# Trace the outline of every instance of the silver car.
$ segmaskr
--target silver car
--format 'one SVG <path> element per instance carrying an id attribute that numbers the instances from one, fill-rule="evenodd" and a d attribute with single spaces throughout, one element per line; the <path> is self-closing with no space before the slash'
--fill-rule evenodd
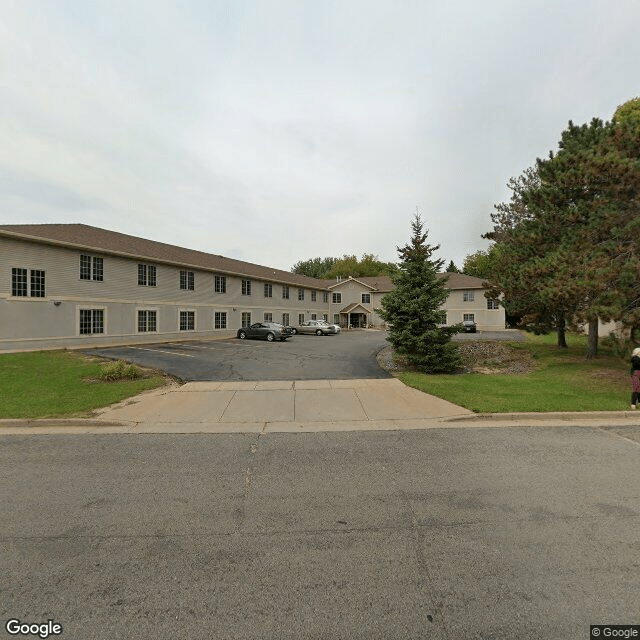
<path id="1" fill-rule="evenodd" d="M 322 320 L 310 320 L 292 328 L 294 333 L 324 335 L 336 334 L 340 332 L 340 327 L 336 325 L 330 324 Z"/>

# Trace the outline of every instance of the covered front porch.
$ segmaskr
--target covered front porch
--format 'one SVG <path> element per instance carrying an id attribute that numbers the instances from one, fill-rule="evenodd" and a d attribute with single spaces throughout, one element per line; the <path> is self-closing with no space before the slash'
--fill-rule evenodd
<path id="1" fill-rule="evenodd" d="M 373 312 L 359 303 L 352 303 L 339 311 L 339 323 L 342 328 L 366 328 L 370 323 L 370 318 Z"/>

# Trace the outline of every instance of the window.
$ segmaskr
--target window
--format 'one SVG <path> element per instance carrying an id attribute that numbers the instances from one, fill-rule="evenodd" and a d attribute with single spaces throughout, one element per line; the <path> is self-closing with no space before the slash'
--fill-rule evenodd
<path id="1" fill-rule="evenodd" d="M 498 309 L 499 307 L 499 301 L 494 299 L 491 299 L 487 298 L 487 309 L 491 310 L 494 309 Z"/>
<path id="2" fill-rule="evenodd" d="M 195 311 L 180 311 L 180 318 L 179 327 L 180 331 L 195 331 Z"/>
<path id="3" fill-rule="evenodd" d="M 180 290 L 195 290 L 194 273 L 193 271 L 180 270 Z"/>
<path id="4" fill-rule="evenodd" d="M 227 312 L 214 312 L 214 329 L 227 329 Z"/>
<path id="5" fill-rule="evenodd" d="M 27 296 L 27 269 L 21 268 L 12 268 L 12 296 L 16 296 L 21 297 Z"/>
<path id="6" fill-rule="evenodd" d="M 371 294 L 369 293 L 362 293 L 361 296 L 361 302 L 363 303 L 370 304 L 371 300 Z"/>
<path id="7" fill-rule="evenodd" d="M 464 291 L 463 294 L 463 301 L 466 302 L 474 302 L 474 291 Z"/>
<path id="8" fill-rule="evenodd" d="M 311 292 L 311 300 L 312 302 L 316 302 L 317 300 L 317 293 L 315 290 Z"/>
<path id="9" fill-rule="evenodd" d="M 32 297 L 45 297 L 45 270 L 30 270 L 30 274 L 28 278 L 28 270 L 25 268 L 12 268 L 12 296 L 21 297 L 25 297 L 29 295 Z"/>
<path id="10" fill-rule="evenodd" d="M 463 321 L 475 321 L 475 318 L 473 313 L 467 313 L 463 314 Z"/>
<path id="11" fill-rule="evenodd" d="M 273 322 L 273 318 L 272 313 L 269 313 L 265 312 L 264 314 L 263 321 L 265 322 L 269 322 L 269 323 Z"/>
<path id="12" fill-rule="evenodd" d="M 103 281 L 104 273 L 103 262 L 103 258 L 83 254 L 80 257 L 80 279 L 99 281 Z"/>
<path id="13" fill-rule="evenodd" d="M 226 276 L 220 275 L 215 275 L 214 280 L 214 291 L 217 293 L 226 293 Z"/>
<path id="14" fill-rule="evenodd" d="M 282 316 L 282 324 L 286 326 L 289 325 L 290 319 L 289 313 L 283 313 Z"/>
<path id="15" fill-rule="evenodd" d="M 85 255 L 80 255 L 80 279 L 89 280 L 91 279 L 91 256 Z"/>
<path id="16" fill-rule="evenodd" d="M 303 324 L 304 322 L 304 314 L 299 314 L 298 317 L 298 322 L 299 324 Z"/>
<path id="17" fill-rule="evenodd" d="M 243 312 L 241 316 L 241 327 L 244 328 L 248 328 L 251 324 L 251 313 L 249 312 Z"/>
<path id="18" fill-rule="evenodd" d="M 329 296 L 328 292 L 323 292 L 323 301 L 324 303 L 328 303 L 328 296 Z"/>
<path id="19" fill-rule="evenodd" d="M 157 282 L 157 271 L 155 265 L 138 264 L 138 286 L 156 286 Z"/>
<path id="20" fill-rule="evenodd" d="M 311 320 L 317 320 L 317 314 L 313 313 L 312 315 L 311 313 Z"/>
<path id="21" fill-rule="evenodd" d="M 138 310 L 138 332 L 157 332 L 157 312 L 154 310 Z"/>
<path id="22" fill-rule="evenodd" d="M 342 301 L 342 297 L 341 292 L 334 292 L 332 295 L 332 299 L 333 303 L 341 303 Z"/>
<path id="23" fill-rule="evenodd" d="M 283 299 L 289 299 L 290 296 L 289 291 L 289 286 L 287 285 L 283 285 L 282 288 L 282 295 Z"/>
<path id="24" fill-rule="evenodd" d="M 45 271 L 41 270 L 31 270 L 30 275 L 31 289 L 30 293 L 31 297 L 45 297 Z"/>
<path id="25" fill-rule="evenodd" d="M 272 284 L 266 283 L 264 285 L 264 297 L 267 298 L 271 298 L 272 296 Z"/>
<path id="26" fill-rule="evenodd" d="M 305 299 L 305 293 L 304 289 L 300 288 L 298 290 L 298 300 L 301 301 Z"/>
<path id="27" fill-rule="evenodd" d="M 251 289 L 252 281 L 247 279 L 243 279 L 242 281 L 241 290 L 242 295 L 250 296 L 251 294 Z"/>
<path id="28" fill-rule="evenodd" d="M 338 314 L 334 314 L 334 324 L 339 324 L 340 320 L 340 315 Z"/>
<path id="29" fill-rule="evenodd" d="M 328 314 L 324 313 L 326 314 L 323 314 L 323 320 L 326 322 L 328 322 Z"/>
<path id="30" fill-rule="evenodd" d="M 103 262 L 103 258 L 99 257 L 93 257 L 92 260 L 93 273 L 92 275 L 94 281 L 103 281 L 104 271 Z"/>
<path id="31" fill-rule="evenodd" d="M 79 331 L 81 335 L 100 334 L 104 334 L 104 309 L 80 309 L 79 322 Z"/>

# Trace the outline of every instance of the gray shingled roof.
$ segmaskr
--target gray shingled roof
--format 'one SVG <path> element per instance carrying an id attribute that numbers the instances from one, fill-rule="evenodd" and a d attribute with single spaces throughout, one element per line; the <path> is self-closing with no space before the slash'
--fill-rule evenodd
<path id="1" fill-rule="evenodd" d="M 483 283 L 483 279 L 463 274 L 453 273 L 440 273 L 437 275 L 441 278 L 448 276 L 447 287 L 452 290 L 461 289 L 484 289 Z M 375 277 L 358 277 L 353 279 L 371 287 L 377 291 L 384 292 L 391 291 L 394 287 L 393 283 L 390 277 L 386 276 L 377 276 Z M 335 280 L 325 280 L 325 287 L 332 287 L 340 283 Z M 349 278 L 343 278 L 343 282 Z"/>
<path id="2" fill-rule="evenodd" d="M 60 245 L 89 251 L 98 252 L 189 267 L 222 273 L 252 277 L 260 280 L 280 282 L 296 286 L 318 289 L 326 289 L 326 281 L 295 274 L 289 272 L 225 257 L 136 237 L 83 224 L 26 224 L 22 225 L 0 225 L 0 236 L 10 236 L 49 244 Z"/>

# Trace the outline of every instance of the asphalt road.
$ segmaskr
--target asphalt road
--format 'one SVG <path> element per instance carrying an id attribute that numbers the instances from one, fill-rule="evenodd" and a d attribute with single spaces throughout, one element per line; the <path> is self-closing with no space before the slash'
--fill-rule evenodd
<path id="1" fill-rule="evenodd" d="M 296 335 L 284 342 L 269 343 L 261 340 L 242 340 L 237 339 L 181 342 L 104 348 L 91 350 L 87 353 L 114 359 L 123 359 L 140 365 L 165 371 L 184 380 L 195 381 L 218 380 L 245 380 L 249 381 L 387 378 L 389 374 L 378 366 L 375 355 L 387 345 L 385 331 L 353 331 L 330 336 Z M 460 334 L 454 339 L 465 340 L 520 340 L 524 337 L 517 331 L 503 332 L 481 332 L 473 334 Z"/>
<path id="2" fill-rule="evenodd" d="M 63 626 L 63 639 L 221 639 L 488 640 L 588 639 L 590 623 L 639 623 L 640 563 L 640 451 L 638 429 L 607 430 L 572 427 L 255 435 L 201 435 L 3 436 L 0 440 L 0 479 L 4 488 L 0 559 L 2 620 L 40 622 L 51 619 Z"/>

